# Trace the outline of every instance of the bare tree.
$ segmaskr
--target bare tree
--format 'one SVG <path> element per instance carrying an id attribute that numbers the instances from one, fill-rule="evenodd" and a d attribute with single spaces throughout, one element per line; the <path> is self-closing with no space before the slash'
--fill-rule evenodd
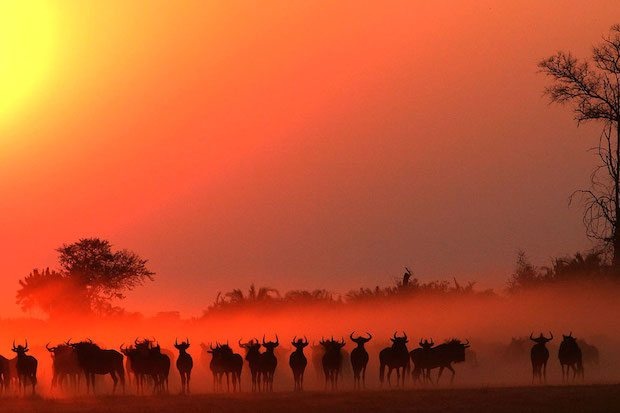
<path id="1" fill-rule="evenodd" d="M 615 274 L 620 274 L 620 230 L 619 226 L 620 208 L 619 196 L 620 190 L 620 24 L 612 26 L 608 35 L 603 37 L 601 43 L 593 47 L 591 59 L 577 59 L 569 52 L 559 52 L 555 55 L 541 61 L 538 66 L 544 74 L 552 79 L 552 84 L 544 90 L 552 103 L 567 104 L 572 106 L 577 124 L 587 121 L 598 121 L 604 126 L 597 146 L 593 148 L 600 162 L 591 174 L 591 188 L 575 191 L 571 197 L 571 201 L 577 196 L 583 201 L 584 207 L 583 220 L 588 237 L 602 242 L 612 254 L 612 268 Z"/>

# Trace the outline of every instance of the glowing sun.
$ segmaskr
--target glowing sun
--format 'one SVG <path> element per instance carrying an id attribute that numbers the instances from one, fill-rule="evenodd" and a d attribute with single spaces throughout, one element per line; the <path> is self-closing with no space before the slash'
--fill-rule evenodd
<path id="1" fill-rule="evenodd" d="M 23 106 L 29 98 L 33 96 L 42 84 L 50 71 L 53 54 L 54 36 L 52 12 L 49 3 L 44 0 L 0 0 L 0 124 L 4 123 L 15 111 Z"/>

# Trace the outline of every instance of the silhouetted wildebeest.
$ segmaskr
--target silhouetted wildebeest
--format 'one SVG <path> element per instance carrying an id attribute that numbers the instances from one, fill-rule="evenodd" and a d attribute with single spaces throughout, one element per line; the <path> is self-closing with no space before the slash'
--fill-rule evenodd
<path id="1" fill-rule="evenodd" d="M 265 352 L 260 354 L 258 361 L 259 371 L 263 380 L 263 390 L 269 392 L 273 392 L 273 381 L 275 372 L 277 365 L 277 358 L 274 353 L 275 348 L 279 345 L 279 340 L 276 333 L 276 341 L 265 342 L 265 336 L 263 336 L 262 345 L 265 349 Z"/>
<path id="2" fill-rule="evenodd" d="M 600 361 L 600 356 L 599 351 L 597 347 L 588 343 L 582 339 L 577 339 L 577 343 L 580 348 L 582 352 L 583 364 L 585 365 L 598 366 Z"/>
<path id="3" fill-rule="evenodd" d="M 169 374 L 171 362 L 170 358 L 167 354 L 163 354 L 160 345 L 158 344 L 149 349 L 148 359 L 152 366 L 151 374 L 154 384 L 154 392 L 165 393 L 169 393 Z"/>
<path id="4" fill-rule="evenodd" d="M 346 344 L 344 340 L 336 341 L 333 337 L 329 340 L 321 339 L 320 343 L 324 349 L 324 353 L 322 359 L 322 365 L 325 378 L 325 385 L 326 389 L 331 383 L 331 389 L 333 390 L 337 389 L 337 383 L 343 359 L 341 350 Z"/>
<path id="5" fill-rule="evenodd" d="M 308 340 L 304 337 L 305 341 L 301 338 L 297 340 L 295 336 L 291 344 L 295 347 L 295 351 L 292 352 L 289 358 L 289 365 L 293 371 L 294 381 L 294 391 L 303 391 L 303 378 L 306 366 L 307 366 L 307 359 L 303 351 L 306 346 L 308 346 Z"/>
<path id="6" fill-rule="evenodd" d="M 247 360 L 251 372 L 252 390 L 253 392 L 260 391 L 261 385 L 261 379 L 259 365 L 259 360 L 261 355 L 260 351 L 261 345 L 258 339 L 252 339 L 246 343 L 242 343 L 240 339 L 238 343 L 240 347 L 246 350 L 245 360 Z"/>
<path id="7" fill-rule="evenodd" d="M 392 385 L 390 381 L 392 370 L 396 369 L 397 375 L 397 386 L 400 385 L 401 371 L 402 368 L 402 384 L 404 387 L 405 378 L 408 373 L 410 368 L 409 357 L 409 353 L 407 347 L 408 339 L 406 333 L 401 337 L 397 337 L 396 331 L 391 339 L 393 346 L 385 348 L 379 353 L 380 367 L 380 372 L 379 379 L 382 386 L 384 381 L 385 368 L 387 365 L 388 369 L 387 377 L 388 385 Z"/>
<path id="8" fill-rule="evenodd" d="M 571 368 L 573 372 L 573 381 L 579 373 L 582 379 L 584 378 L 584 370 L 581 350 L 575 338 L 573 337 L 572 332 L 568 335 L 563 335 L 563 340 L 560 345 L 558 355 L 562 370 L 562 381 L 568 381 Z"/>
<path id="9" fill-rule="evenodd" d="M 8 386 L 6 383 L 8 379 L 9 370 L 8 369 L 8 359 L 0 354 L 0 393 L 5 389 L 5 385 L 7 388 Z"/>
<path id="10" fill-rule="evenodd" d="M 240 380 L 243 363 L 243 358 L 238 354 L 234 353 L 228 344 L 221 345 L 217 342 L 215 349 L 211 344 L 207 352 L 211 354 L 212 358 L 209 367 L 212 372 L 214 381 L 214 391 L 222 390 L 223 383 L 222 385 L 223 376 L 226 375 L 227 387 L 227 391 L 230 391 L 230 375 L 232 374 L 233 391 L 237 391 L 237 385 L 239 385 L 239 392 L 240 390 Z"/>
<path id="11" fill-rule="evenodd" d="M 80 368 L 75 350 L 69 345 L 65 343 L 58 344 L 58 345 L 51 348 L 47 342 L 46 349 L 51 353 L 52 361 L 52 381 L 51 385 L 52 389 L 56 388 L 58 385 L 62 390 L 65 379 L 69 379 L 74 390 L 78 390 L 79 383 L 82 370 Z"/>
<path id="12" fill-rule="evenodd" d="M 530 352 L 533 374 L 533 382 L 538 377 L 539 382 L 546 381 L 546 367 L 549 357 L 549 352 L 545 344 L 553 339 L 552 333 L 550 331 L 550 338 L 546 338 L 541 332 L 540 337 L 534 338 L 532 333 L 529 338 L 536 343 L 532 347 Z"/>
<path id="13" fill-rule="evenodd" d="M 410 354 L 414 367 L 413 376 L 415 380 L 419 379 L 420 374 L 423 374 L 425 379 L 431 382 L 431 369 L 439 368 L 437 384 L 445 368 L 452 372 L 450 383 L 454 383 L 455 371 L 452 366 L 452 363 L 460 363 L 465 361 L 465 350 L 470 347 L 469 340 L 464 343 L 457 339 L 451 339 L 442 344 L 433 347 L 433 343 L 421 342 L 421 348 L 413 350 Z"/>
<path id="14" fill-rule="evenodd" d="M 237 391 L 241 391 L 241 376 L 243 365 L 243 358 L 240 354 L 234 353 L 231 347 L 227 344 L 221 345 L 220 349 L 222 353 L 223 365 L 223 371 L 226 376 L 228 391 L 229 389 L 229 374 L 232 376 L 233 392 Z"/>
<path id="15" fill-rule="evenodd" d="M 500 355 L 503 361 L 509 363 L 523 363 L 526 359 L 528 353 L 530 349 L 529 344 L 529 340 L 527 336 L 522 337 L 512 337 L 510 343 L 505 347 Z"/>
<path id="16" fill-rule="evenodd" d="M 16 364 L 20 390 L 20 392 L 22 388 L 25 393 L 26 387 L 29 383 L 32 387 L 32 394 L 35 394 L 35 387 L 37 383 L 37 378 L 36 376 L 38 363 L 35 357 L 25 354 L 29 351 L 28 342 L 26 339 L 25 346 L 19 345 L 15 347 L 15 341 L 13 341 L 12 351 L 17 354 L 17 364 Z"/>
<path id="17" fill-rule="evenodd" d="M 190 354 L 187 353 L 187 349 L 191 346 L 188 337 L 185 342 L 178 343 L 178 340 L 175 339 L 175 347 L 179 352 L 179 357 L 177 358 L 176 365 L 180 375 L 181 379 L 181 387 L 182 385 L 181 394 L 190 394 L 190 387 L 191 371 L 193 367 L 193 360 Z"/>
<path id="18" fill-rule="evenodd" d="M 123 390 L 125 392 L 125 379 L 123 363 L 123 355 L 116 350 L 108 349 L 102 349 L 90 340 L 76 343 L 68 343 L 76 352 L 79 365 L 86 378 L 87 390 L 87 395 L 90 391 L 90 387 L 92 384 L 93 394 L 95 393 L 95 375 L 105 375 L 110 374 L 113 381 L 113 393 L 115 393 L 119 379 Z"/>
<path id="19" fill-rule="evenodd" d="M 431 369 L 425 366 L 426 357 L 424 355 L 428 353 L 431 348 L 435 345 L 434 341 L 432 337 L 430 342 L 426 339 L 420 340 L 418 349 L 415 349 L 410 352 L 410 357 L 414 365 L 413 374 L 412 372 L 414 382 L 419 381 L 421 376 L 423 382 L 432 382 L 430 375 Z"/>
<path id="20" fill-rule="evenodd" d="M 351 352 L 350 358 L 354 377 L 354 389 L 359 389 L 362 385 L 365 389 L 365 376 L 366 368 L 369 360 L 369 356 L 364 346 L 369 341 L 373 338 L 370 333 L 366 333 L 368 337 L 359 336 L 355 338 L 353 337 L 354 331 L 350 335 L 350 340 L 354 342 L 358 345 Z"/>

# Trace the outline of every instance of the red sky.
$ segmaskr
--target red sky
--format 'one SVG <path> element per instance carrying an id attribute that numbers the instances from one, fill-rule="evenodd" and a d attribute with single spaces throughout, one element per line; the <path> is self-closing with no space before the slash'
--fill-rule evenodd
<path id="1" fill-rule="evenodd" d="M 197 314 L 213 301 L 217 292 L 256 283 L 281 288 L 325 288 L 337 291 L 389 283 L 408 264 L 422 280 L 453 277 L 478 281 L 482 286 L 501 287 L 512 268 L 517 249 L 525 249 L 536 262 L 592 246 L 584 236 L 578 208 L 567 208 L 568 195 L 586 183 L 594 159 L 586 151 L 599 137 L 595 127 L 576 128 L 569 110 L 549 106 L 541 93 L 546 81 L 537 71 L 536 62 L 562 48 L 583 56 L 620 16 L 617 1 L 565 1 L 560 8 L 555 1 L 438 1 L 392 1 L 387 3 L 278 1 L 94 2 L 62 1 L 49 3 L 55 48 L 47 77 L 19 108 L 0 121 L 0 303 L 0 317 L 19 314 L 14 298 L 18 280 L 35 267 L 55 266 L 55 247 L 82 237 L 99 236 L 147 257 L 158 280 L 131 295 L 125 305 L 134 311 L 180 310 L 185 314 Z"/>

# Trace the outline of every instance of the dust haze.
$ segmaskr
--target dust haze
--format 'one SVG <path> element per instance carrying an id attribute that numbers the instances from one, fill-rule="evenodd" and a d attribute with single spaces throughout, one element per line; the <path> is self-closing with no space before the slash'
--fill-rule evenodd
<path id="1" fill-rule="evenodd" d="M 14 339 L 21 343 L 27 338 L 33 355 L 39 360 L 39 383 L 37 391 L 44 395 L 51 395 L 51 358 L 44 345 L 91 338 L 103 347 L 118 349 L 121 344 L 132 344 L 136 338 L 153 338 L 176 355 L 174 340 L 189 338 L 195 365 L 192 377 L 192 392 L 213 392 L 213 379 L 208 367 L 210 356 L 202 354 L 201 344 L 230 343 L 234 350 L 244 355 L 237 343 L 252 338 L 274 340 L 277 333 L 280 343 L 276 353 L 278 360 L 274 384 L 275 391 L 289 391 L 293 389 L 293 378 L 288 362 L 293 336 L 307 337 L 311 344 L 305 351 L 309 361 L 306 371 L 304 387 L 308 390 L 324 390 L 324 379 L 312 347 L 324 337 L 344 338 L 347 342 L 343 375 L 339 384 L 340 390 L 352 390 L 353 382 L 348 353 L 354 346 L 347 336 L 354 331 L 358 334 L 371 333 L 373 338 L 366 346 L 370 356 L 366 379 L 368 389 L 378 389 L 378 352 L 391 344 L 389 338 L 397 331 L 399 336 L 405 332 L 409 339 L 409 350 L 417 347 L 421 338 L 432 338 L 437 344 L 452 337 L 470 341 L 471 345 L 464 363 L 455 364 L 456 375 L 454 387 L 530 385 L 532 381 L 529 354 L 531 341 L 525 340 L 519 349 L 508 349 L 512 339 L 522 339 L 534 334 L 552 332 L 555 338 L 548 346 L 551 354 L 547 370 L 548 383 L 561 384 L 561 369 L 556 354 L 563 334 L 572 334 L 598 348 L 600 356 L 598 363 L 585 360 L 585 383 L 609 383 L 618 381 L 620 361 L 614 350 L 620 343 L 617 316 L 620 312 L 617 286 L 559 286 L 511 296 L 491 295 L 436 297 L 423 295 L 354 303 L 269 306 L 210 313 L 200 318 L 186 319 L 175 313 L 164 313 L 150 318 L 134 315 L 100 318 L 67 318 L 51 320 L 27 319 L 5 319 L 0 321 L 0 354 L 12 359 L 11 346 Z M 181 389 L 179 376 L 172 359 L 169 390 L 174 393 Z M 250 390 L 249 369 L 245 363 L 242 375 L 242 391 Z M 99 377 L 101 392 L 110 392 L 111 379 Z M 449 386 L 449 371 L 439 385 Z M 127 393 L 135 392 L 132 384 L 127 384 Z M 63 396 L 57 388 L 52 395 Z"/>

